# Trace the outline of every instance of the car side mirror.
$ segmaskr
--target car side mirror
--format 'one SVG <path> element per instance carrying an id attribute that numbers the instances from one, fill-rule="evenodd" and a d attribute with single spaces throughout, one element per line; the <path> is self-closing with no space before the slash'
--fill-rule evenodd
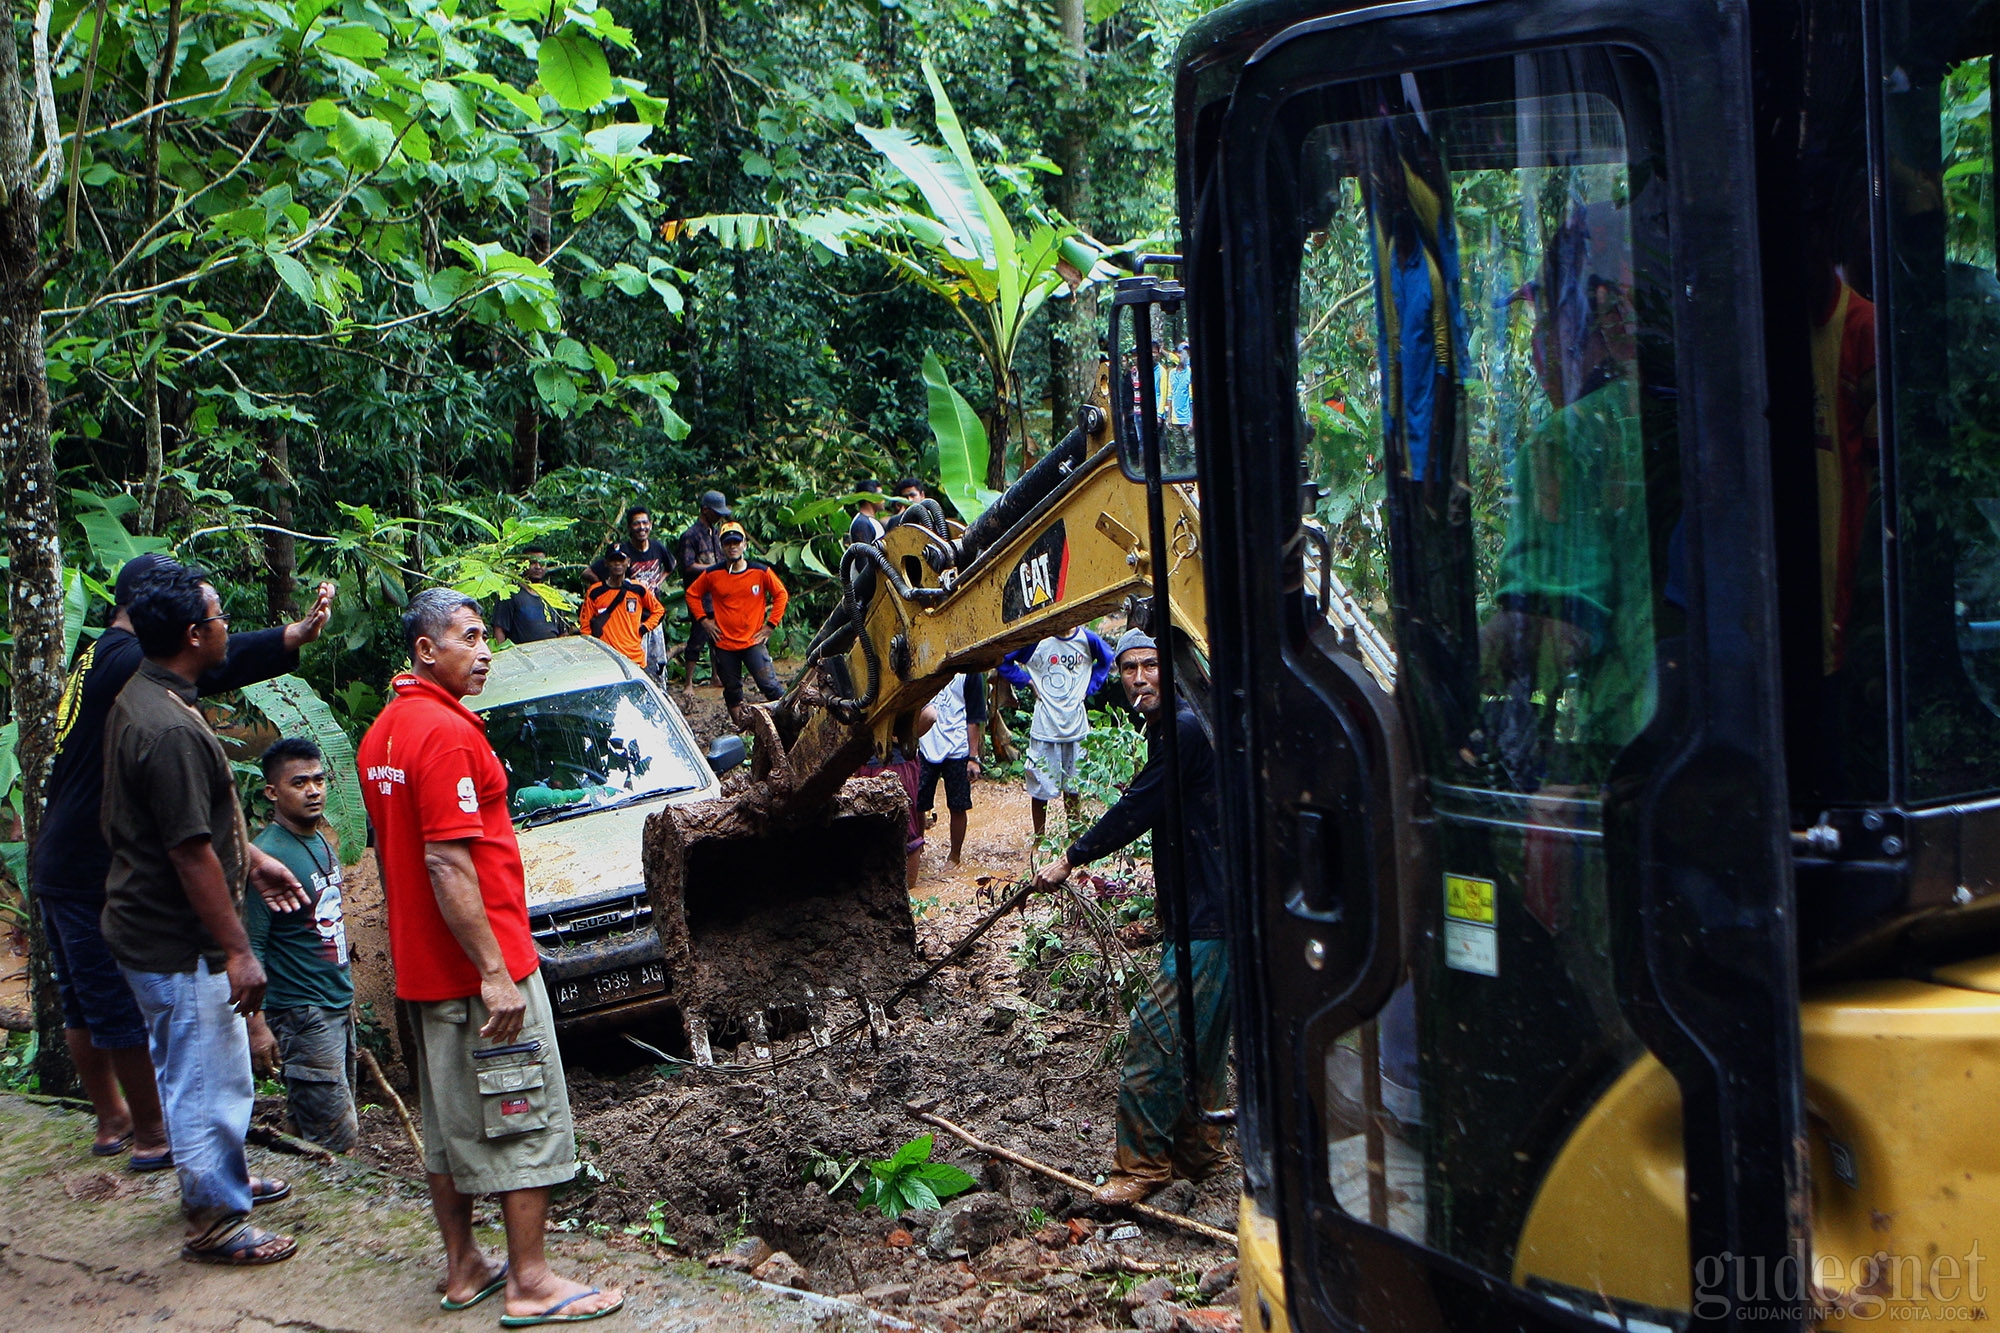
<path id="1" fill-rule="evenodd" d="M 718 776 L 727 772 L 743 762 L 747 752 L 743 738 L 736 734 L 726 734 L 716 738 L 705 753 L 708 764 Z"/>

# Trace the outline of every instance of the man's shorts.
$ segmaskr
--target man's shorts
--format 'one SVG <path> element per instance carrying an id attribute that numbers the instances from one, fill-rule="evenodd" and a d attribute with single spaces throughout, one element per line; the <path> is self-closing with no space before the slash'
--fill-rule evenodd
<path id="1" fill-rule="evenodd" d="M 144 1048 L 148 1043 L 147 1027 L 124 976 L 103 939 L 100 922 L 103 900 L 35 894 L 41 912 L 66 1029 L 88 1031 L 94 1048 L 105 1050 Z"/>
<path id="2" fill-rule="evenodd" d="M 277 1042 L 287 1094 L 287 1107 L 299 1136 L 336 1152 L 347 1152 L 358 1139 L 358 1120 L 353 1092 L 356 1070 L 356 1036 L 350 1010 L 315 1006 L 298 1006 L 266 1009 L 265 1018 Z"/>
<path id="3" fill-rule="evenodd" d="M 460 1193 L 476 1195 L 546 1187 L 571 1180 L 576 1170 L 576 1146 L 564 1075 L 546 990 L 537 969 L 518 985 L 528 1004 L 520 1034 L 507 1044 L 496 1044 L 478 1035 L 489 1014 L 479 997 L 433 1002 L 406 1002 L 414 1040 L 413 1061 L 422 1111 L 426 1172 L 450 1175 Z"/>
<path id="4" fill-rule="evenodd" d="M 917 803 L 919 808 L 927 812 L 934 809 L 936 788 L 941 774 L 945 786 L 947 807 L 952 811 L 968 811 L 973 808 L 967 758 L 947 758 L 939 763 L 922 760 Z"/>
<path id="5" fill-rule="evenodd" d="M 1080 742 L 1031 740 L 1024 770 L 1028 795 L 1033 799 L 1046 802 L 1077 791 L 1076 774 L 1081 748 Z"/>

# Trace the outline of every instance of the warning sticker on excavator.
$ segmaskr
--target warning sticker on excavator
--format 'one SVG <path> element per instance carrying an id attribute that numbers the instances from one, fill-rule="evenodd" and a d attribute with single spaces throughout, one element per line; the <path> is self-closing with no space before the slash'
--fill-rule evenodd
<path id="1" fill-rule="evenodd" d="M 1448 874 L 1444 878 L 1445 913 L 1444 938 L 1447 968 L 1489 976 L 1498 976 L 1497 911 L 1494 881 Z"/>
<path id="2" fill-rule="evenodd" d="M 1064 600 L 1066 589 L 1069 555 L 1064 521 L 1058 520 L 1027 549 L 1003 587 L 1002 602 L 1003 622 L 1010 622 Z"/>

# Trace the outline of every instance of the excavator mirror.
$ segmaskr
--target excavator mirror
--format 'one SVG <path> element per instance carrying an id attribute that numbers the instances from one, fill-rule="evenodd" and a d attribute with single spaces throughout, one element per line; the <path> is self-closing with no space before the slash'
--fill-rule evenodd
<path id="1" fill-rule="evenodd" d="M 1192 374 L 1183 288 L 1177 281 L 1144 274 L 1119 280 L 1113 299 L 1109 342 L 1112 358 L 1112 413 L 1122 472 L 1134 482 L 1145 482 L 1145 447 L 1149 431 L 1158 438 L 1160 479 L 1165 482 L 1190 482 L 1196 477 L 1193 423 Z"/>

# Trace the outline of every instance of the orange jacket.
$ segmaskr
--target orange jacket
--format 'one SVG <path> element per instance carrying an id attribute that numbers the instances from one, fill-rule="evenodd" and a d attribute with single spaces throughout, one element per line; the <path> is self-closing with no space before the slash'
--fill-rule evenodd
<path id="1" fill-rule="evenodd" d="M 718 645 L 725 650 L 738 651 L 751 647 L 767 621 L 767 593 L 769 598 L 768 625 L 778 626 L 788 603 L 788 592 L 773 569 L 762 561 L 749 560 L 741 573 L 732 573 L 724 566 L 707 571 L 687 587 L 686 599 L 692 616 L 698 620 L 704 616 L 703 597 L 708 598 L 719 633 Z"/>
<path id="2" fill-rule="evenodd" d="M 601 639 L 640 666 L 645 667 L 643 635 L 660 624 L 665 614 L 664 606 L 652 591 L 628 579 L 621 587 L 615 588 L 603 582 L 594 583 L 584 597 L 578 613 L 578 623 L 582 633 Z"/>

